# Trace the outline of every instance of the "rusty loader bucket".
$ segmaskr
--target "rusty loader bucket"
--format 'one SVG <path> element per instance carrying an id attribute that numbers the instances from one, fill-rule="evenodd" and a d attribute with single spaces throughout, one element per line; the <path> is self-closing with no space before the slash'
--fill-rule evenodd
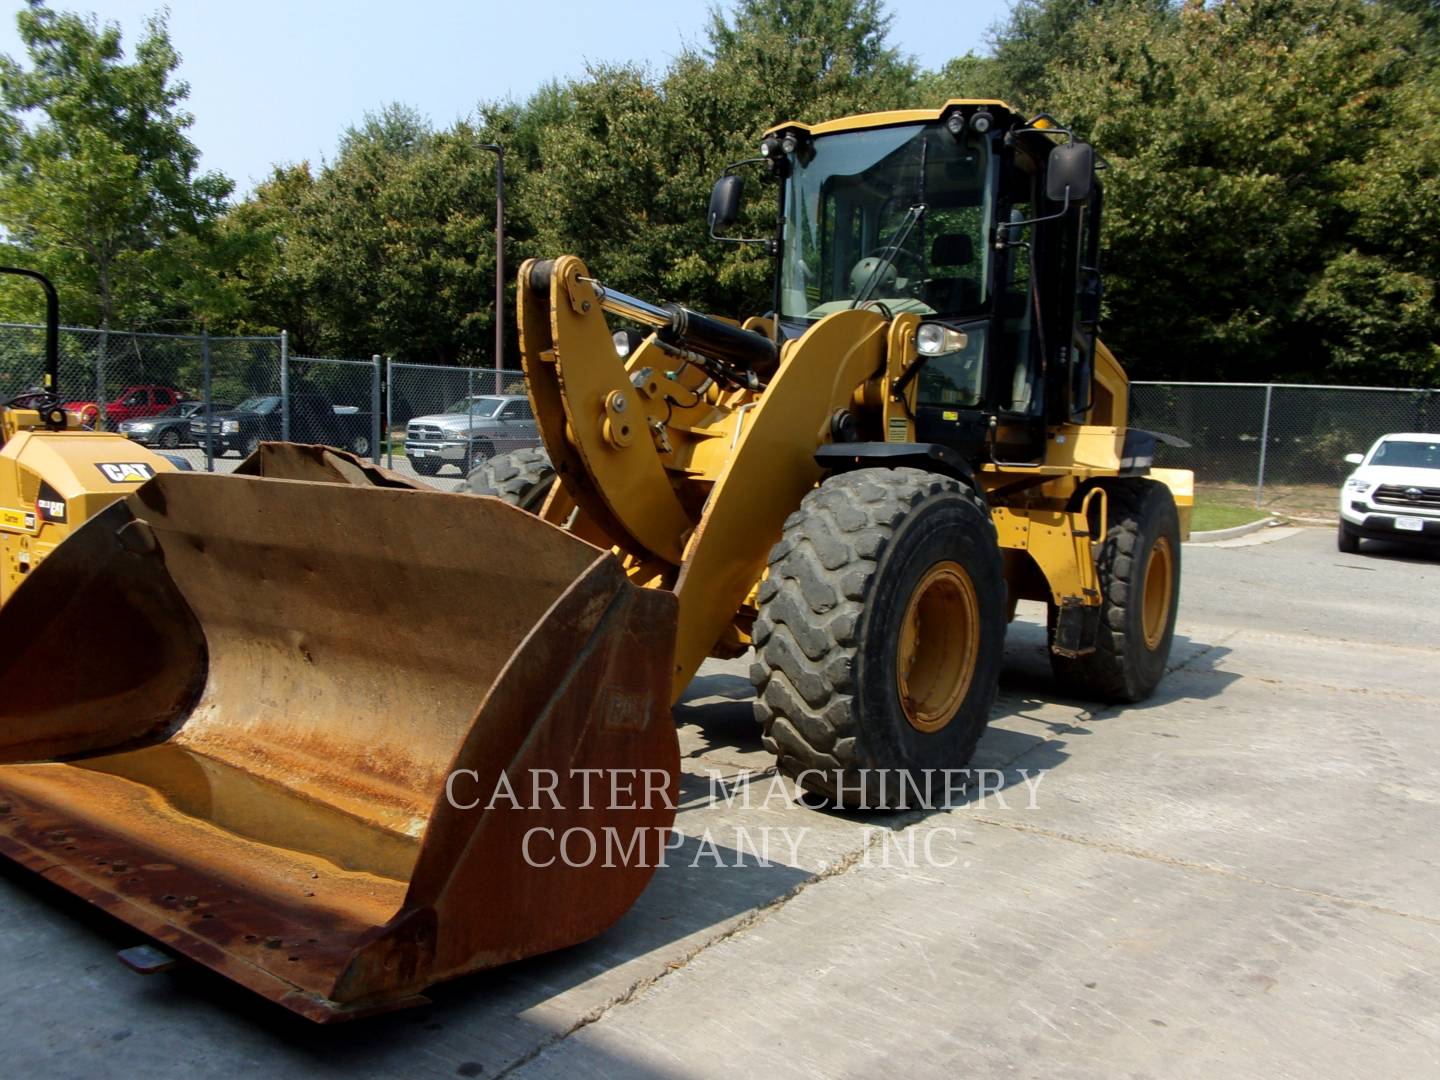
<path id="1" fill-rule="evenodd" d="M 671 824 L 678 753 L 668 702 L 676 608 L 672 594 L 630 586 L 614 556 L 496 500 L 408 488 L 398 477 L 317 448 L 287 448 L 251 458 L 242 475 L 162 474 L 91 520 L 41 565 L 0 612 L 0 852 L 200 963 L 309 1018 L 325 1022 L 416 1002 L 427 984 L 589 939 L 620 918 L 648 882 Z M 619 776 L 625 797 L 614 800 L 606 776 Z"/>

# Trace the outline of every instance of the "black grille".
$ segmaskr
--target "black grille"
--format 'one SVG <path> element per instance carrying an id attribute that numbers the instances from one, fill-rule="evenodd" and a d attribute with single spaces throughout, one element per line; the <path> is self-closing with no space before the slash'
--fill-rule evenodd
<path id="1" fill-rule="evenodd" d="M 1440 488 L 1430 487 L 1419 487 L 1404 485 L 1382 485 L 1376 489 L 1372 498 L 1375 503 L 1401 507 L 1408 507 L 1420 509 L 1440 509 Z"/>

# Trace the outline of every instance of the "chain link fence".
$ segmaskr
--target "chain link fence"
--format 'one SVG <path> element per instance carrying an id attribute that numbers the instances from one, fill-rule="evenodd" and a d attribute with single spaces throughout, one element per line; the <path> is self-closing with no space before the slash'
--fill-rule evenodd
<path id="1" fill-rule="evenodd" d="M 1302 516 L 1334 517 L 1338 486 L 1352 467 L 1343 462 L 1346 453 L 1366 451 L 1379 436 L 1396 432 L 1440 432 L 1440 391 L 1433 389 L 1401 389 L 1310 385 L 1135 382 L 1131 384 L 1130 423 L 1134 426 L 1176 435 L 1190 443 L 1189 448 L 1157 447 L 1156 465 L 1193 469 L 1201 498 L 1220 503 L 1254 506 Z"/>
<path id="2" fill-rule="evenodd" d="M 68 327 L 61 330 L 59 388 L 66 403 L 105 430 L 120 430 L 136 441 L 189 459 L 195 468 L 228 471 L 261 439 L 332 444 L 447 488 L 487 456 L 540 444 L 521 372 L 369 360 L 290 356 L 287 335 L 252 337 L 150 334 Z M 1399 431 L 1440 432 L 1440 391 L 1305 385 L 1135 382 L 1131 386 L 1130 423 L 1182 437 L 1189 448 L 1157 447 L 1157 465 L 1194 469 L 1202 499 L 1301 514 L 1333 515 L 1336 488 L 1348 471 L 1343 455 L 1366 450 L 1381 435 Z M 44 374 L 44 327 L 0 323 L 0 401 L 40 385 Z"/>
<path id="3" fill-rule="evenodd" d="M 198 470 L 230 471 L 262 440 L 331 444 L 421 478 L 461 479 L 475 463 L 496 453 L 540 444 L 521 372 L 389 362 L 377 355 L 367 360 L 291 356 L 286 335 L 254 337 L 153 334 L 66 327 L 61 329 L 59 388 L 65 403 L 100 429 L 118 431 L 161 452 L 185 458 Z M 45 332 L 39 325 L 0 324 L 0 401 L 39 386 L 43 379 Z"/>

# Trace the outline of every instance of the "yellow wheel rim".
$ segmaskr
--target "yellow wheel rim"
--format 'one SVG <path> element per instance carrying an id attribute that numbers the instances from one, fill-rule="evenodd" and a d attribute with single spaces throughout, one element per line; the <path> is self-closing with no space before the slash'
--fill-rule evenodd
<path id="1" fill-rule="evenodd" d="M 1143 620 L 1143 630 L 1147 649 L 1154 650 L 1159 646 L 1167 628 L 1173 593 L 1173 554 L 1169 538 L 1161 536 L 1157 539 L 1151 550 L 1144 575 L 1142 600 Z"/>
<path id="2" fill-rule="evenodd" d="M 897 679 L 900 700 L 909 723 L 919 731 L 929 733 L 945 727 L 958 710 L 967 693 L 974 675 L 980 643 L 980 613 L 975 587 L 968 573 L 957 563 L 949 560 L 931 566 L 912 594 L 902 623 L 897 659 Z"/>

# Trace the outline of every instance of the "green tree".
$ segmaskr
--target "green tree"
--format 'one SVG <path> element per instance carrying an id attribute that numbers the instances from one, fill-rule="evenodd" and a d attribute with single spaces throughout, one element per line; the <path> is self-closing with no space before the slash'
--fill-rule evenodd
<path id="1" fill-rule="evenodd" d="M 346 355 L 367 355 L 375 350 L 412 360 L 450 364 L 462 359 L 489 362 L 493 329 L 494 235 L 494 157 L 478 145 L 487 140 L 467 123 L 437 133 L 411 109 L 391 105 L 344 135 L 337 160 L 322 170 L 299 213 L 298 240 L 317 312 L 320 347 Z"/>
<path id="2" fill-rule="evenodd" d="M 1076 32 L 1086 21 L 1110 8 L 1132 8 L 1152 20 L 1160 20 L 1172 14 L 1175 6 L 1170 0 L 1015 0 L 1007 18 L 992 31 L 993 69 L 991 74 L 1001 95 L 1017 107 L 1031 105 L 1045 98 L 1052 90 L 1054 74 L 1061 68 L 1084 64 L 1084 37 Z"/>
<path id="3" fill-rule="evenodd" d="M 1416 88 L 1414 17 L 1389 6 L 1357 0 L 1222 0 L 1173 12 L 1142 4 L 1108 4 L 1072 26 L 1069 35 L 1079 59 L 1052 67 L 1043 107 L 1077 126 L 1108 160 L 1106 206 L 1107 337 L 1136 375 L 1176 378 L 1401 380 L 1433 378 L 1436 330 L 1433 257 L 1435 140 L 1423 118 L 1435 97 Z"/>
<path id="4" fill-rule="evenodd" d="M 913 94 L 917 71 L 886 42 L 888 19 L 879 0 L 743 0 L 729 17 L 715 13 L 704 49 L 688 49 L 661 75 L 637 66 L 598 67 L 565 88 L 568 104 L 541 133 L 539 147 L 544 166 L 526 185 L 538 253 L 578 252 L 595 273 L 620 288 L 643 295 L 678 298 L 705 309 L 738 315 L 767 309 L 772 264 L 756 246 L 719 245 L 709 239 L 704 216 L 711 182 L 729 165 L 754 156 L 762 131 L 783 120 L 816 121 L 855 112 L 904 105 Z M 773 222 L 774 192 L 757 168 L 747 171 L 749 229 L 766 231 Z"/>
<path id="5" fill-rule="evenodd" d="M 127 63 L 118 26 L 48 9 L 40 0 L 32 0 L 16 17 L 30 65 L 0 57 L 0 220 L 19 258 L 51 275 L 64 291 L 67 318 L 108 328 L 117 318 L 133 325 L 184 315 L 186 306 L 206 303 L 213 277 L 206 237 L 233 186 L 219 173 L 198 173 L 198 152 L 185 133 L 193 118 L 181 107 L 189 88 L 173 77 L 179 61 L 160 16 L 151 20 Z"/>
<path id="6" fill-rule="evenodd" d="M 308 162 L 297 165 L 279 166 L 245 199 L 232 208 L 221 222 L 214 242 L 223 250 L 220 283 L 211 328 L 230 334 L 271 334 L 287 330 L 296 354 L 312 354 L 319 349 L 320 315 L 315 299 L 315 253 L 298 227 L 314 198 L 315 182 Z"/>

